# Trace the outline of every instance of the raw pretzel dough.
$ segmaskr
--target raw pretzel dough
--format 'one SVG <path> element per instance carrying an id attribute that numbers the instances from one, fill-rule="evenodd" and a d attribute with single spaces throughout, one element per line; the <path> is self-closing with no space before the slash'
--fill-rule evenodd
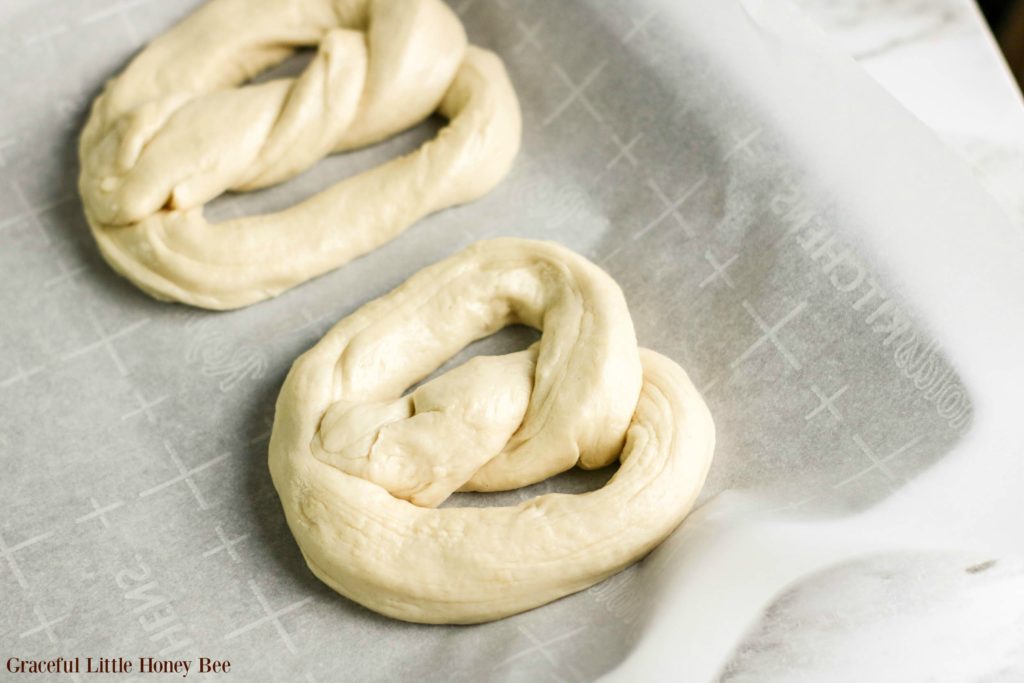
<path id="1" fill-rule="evenodd" d="M 616 282 L 592 263 L 557 244 L 514 239 L 483 241 L 413 276 L 406 283 L 342 320 L 294 364 L 280 393 L 270 445 L 269 467 L 292 531 L 312 572 L 332 588 L 369 608 L 398 619 L 432 623 L 471 623 L 496 619 L 532 608 L 589 586 L 635 562 L 662 541 L 685 518 L 703 484 L 714 448 L 714 426 L 704 402 L 680 366 L 653 351 L 638 349 L 626 303 Z M 579 495 L 547 494 L 511 507 L 434 509 L 456 489 L 489 491 L 523 487 L 575 466 L 599 468 L 619 458 L 620 469 L 602 489 Z M 496 357 L 479 357 L 402 395 L 467 344 L 516 322 L 542 330 L 541 339 L 527 351 Z"/>
<path id="2" fill-rule="evenodd" d="M 102 253 L 112 267 L 154 297 L 215 309 L 229 309 L 257 302 L 339 266 L 389 240 L 426 214 L 474 199 L 489 191 L 506 175 L 519 148 L 521 123 L 518 103 L 501 61 L 493 54 L 468 45 L 461 23 L 441 0 L 213 0 L 143 50 L 95 102 L 80 142 L 80 188 L 89 224 Z M 437 137 L 413 153 L 347 179 L 284 211 L 209 224 L 203 216 L 203 205 L 228 190 L 250 190 L 278 183 L 304 171 L 325 155 L 375 143 L 421 121 L 436 110 L 450 121 Z M 235 87 L 303 46 L 319 45 L 317 53 L 300 77 Z"/>

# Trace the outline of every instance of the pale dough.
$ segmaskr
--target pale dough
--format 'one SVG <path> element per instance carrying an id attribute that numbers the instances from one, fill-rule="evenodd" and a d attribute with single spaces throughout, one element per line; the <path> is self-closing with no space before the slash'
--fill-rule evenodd
<path id="1" fill-rule="evenodd" d="M 468 45 L 461 22 L 441 0 L 213 0 L 145 48 L 96 100 L 80 142 L 80 188 L 89 224 L 102 253 L 113 268 L 153 296 L 213 309 L 229 309 L 257 302 L 339 266 L 389 240 L 426 214 L 480 197 L 507 174 L 520 145 L 521 125 L 518 101 L 501 61 L 490 52 Z M 450 121 L 438 136 L 413 153 L 347 179 L 284 211 L 210 224 L 203 216 L 203 204 L 229 190 L 250 190 L 278 183 L 304 171 L 325 155 L 375 143 L 421 121 L 436 110 Z M 301 76 L 237 87 L 304 46 L 319 46 L 315 55 Z"/>
<path id="2" fill-rule="evenodd" d="M 416 274 L 403 285 L 345 318 L 295 362 L 280 393 L 270 445 L 269 467 L 291 529 L 312 572 L 332 588 L 371 609 L 399 619 L 432 623 L 470 623 L 492 620 L 527 610 L 587 587 L 635 562 L 662 541 L 688 514 L 704 482 L 714 449 L 714 427 L 708 409 L 683 370 L 670 359 L 638 347 L 626 302 L 617 284 L 598 267 L 558 244 L 517 239 L 482 241 Z M 513 507 L 433 508 L 458 489 L 489 491 L 521 487 L 575 466 L 601 468 L 619 458 L 620 469 L 602 489 L 580 495 L 544 494 Z M 516 322 L 542 330 L 541 339 L 528 350 L 499 357 L 479 357 L 402 395 L 465 345 Z"/>

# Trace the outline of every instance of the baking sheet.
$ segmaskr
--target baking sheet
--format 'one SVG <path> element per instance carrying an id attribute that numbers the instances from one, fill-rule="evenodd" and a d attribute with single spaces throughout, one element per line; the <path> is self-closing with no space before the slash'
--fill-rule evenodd
<path id="1" fill-rule="evenodd" d="M 819 83 L 786 60 L 784 40 L 757 23 L 778 3 L 557 2 L 466 0 L 454 4 L 472 40 L 502 55 L 524 106 L 524 147 L 508 180 L 476 203 L 429 217 L 380 250 L 278 298 L 240 311 L 217 314 L 152 301 L 104 266 L 91 241 L 76 194 L 76 139 L 92 96 L 143 45 L 198 3 L 45 1 L 5 5 L 0 76 L 0 321 L 0 511 L 0 587 L 5 615 L 0 622 L 0 651 L 26 659 L 66 656 L 230 659 L 236 680 L 592 680 L 641 655 L 651 636 L 673 632 L 660 613 L 678 561 L 699 561 L 700 544 L 688 542 L 689 525 L 640 565 L 570 598 L 517 617 L 472 628 L 415 626 L 382 618 L 330 592 L 307 572 L 283 519 L 264 461 L 276 392 L 292 360 L 337 320 L 431 263 L 478 239 L 501 235 L 556 239 L 600 263 L 621 283 L 642 344 L 677 359 L 702 388 L 717 423 L 719 445 L 702 502 L 740 493 L 756 496 L 758 510 L 798 509 L 806 518 L 840 519 L 875 508 L 909 487 L 958 445 L 972 424 L 972 398 L 919 312 L 863 244 L 862 188 L 825 182 L 790 112 L 812 108 L 858 75 L 838 70 Z M 331 158 L 283 186 L 248 195 L 223 197 L 208 209 L 214 218 L 286 207 L 338 179 L 414 147 L 438 128 L 430 123 L 370 149 Z M 578 490 L 600 484 L 601 476 L 568 475 L 492 500 L 464 497 L 459 504 L 501 504 L 549 490 Z M 525 346 L 530 334 L 514 331 L 479 343 L 459 356 Z M 894 116 L 883 108 L 848 112 L 852 123 Z M 871 160 L 838 160 L 860 169 Z"/>

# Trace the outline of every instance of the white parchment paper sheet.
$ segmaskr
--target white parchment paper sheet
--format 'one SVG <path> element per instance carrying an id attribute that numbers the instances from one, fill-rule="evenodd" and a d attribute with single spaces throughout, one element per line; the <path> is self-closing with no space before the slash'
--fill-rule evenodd
<path id="1" fill-rule="evenodd" d="M 590 680 L 607 673 L 623 678 L 714 677 L 749 624 L 778 590 L 811 569 L 879 548 L 925 542 L 937 510 L 950 510 L 935 473 L 957 466 L 980 433 L 1001 446 L 986 458 L 1012 452 L 990 384 L 961 381 L 1010 355 L 1024 305 L 1003 305 L 1021 289 L 1008 255 L 1020 255 L 1020 238 L 960 164 L 921 126 L 778 3 L 464 0 L 455 5 L 473 41 L 502 54 L 524 105 L 524 148 L 510 177 L 487 198 L 431 217 L 379 251 L 276 299 L 241 311 L 217 315 L 151 301 L 104 266 L 91 242 L 75 192 L 77 135 L 92 97 L 141 45 L 190 11 L 196 2 L 7 2 L 1 18 L 0 137 L 0 453 L 1 653 L 27 658 L 63 655 L 231 659 L 236 680 Z M 559 240 L 605 266 L 627 293 L 641 343 L 676 358 L 703 389 L 718 425 L 719 445 L 700 513 L 647 561 L 589 590 L 522 616 L 471 628 L 415 626 L 381 618 L 332 593 L 308 574 L 284 522 L 264 463 L 275 394 L 292 360 L 335 321 L 425 266 L 480 238 L 509 234 Z M 342 177 L 416 146 L 437 128 L 434 122 L 366 151 L 329 159 L 282 187 L 217 201 L 212 217 L 281 208 Z M 991 522 L 1004 515 L 995 466 L 966 469 L 956 484 L 989 502 Z M 492 501 L 505 503 L 548 490 L 580 490 L 602 478 L 568 475 Z M 464 354 L 520 347 L 527 335 L 512 333 L 484 341 Z M 1001 384 L 1021 375 L 1018 361 L 986 376 Z M 980 528 L 973 508 L 958 517 L 965 538 Z M 774 521 L 783 509 L 810 521 Z M 993 543 L 1007 529 L 990 523 Z"/>

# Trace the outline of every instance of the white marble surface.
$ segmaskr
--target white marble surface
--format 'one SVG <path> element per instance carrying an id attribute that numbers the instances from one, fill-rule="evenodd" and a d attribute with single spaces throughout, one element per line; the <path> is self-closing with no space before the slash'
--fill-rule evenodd
<path id="1" fill-rule="evenodd" d="M 1024 612 L 1024 564 L 1020 561 L 995 561 L 982 555 L 963 553 L 905 554 L 887 555 L 821 572 L 775 602 L 761 623 L 723 672 L 722 683 L 875 682 L 965 683 L 969 681 L 1022 681 Z M 843 594 L 846 602 L 837 604 L 831 596 Z"/>
<path id="2" fill-rule="evenodd" d="M 1020 225 L 1024 226 L 1024 100 L 974 0 L 798 0 L 798 5 L 859 63 L 865 70 L 971 165 L 979 179 Z"/>
<path id="3" fill-rule="evenodd" d="M 1019 558 L 952 554 L 893 554 L 844 565 L 808 578 L 778 598 L 736 651 L 721 675 L 729 683 L 823 681 L 946 681 L 1024 681 L 1024 565 Z M 902 104 L 912 111 L 971 166 L 976 176 L 1020 226 L 1024 228 L 1024 105 L 1021 94 L 973 0 L 800 0 L 804 10 Z"/>

